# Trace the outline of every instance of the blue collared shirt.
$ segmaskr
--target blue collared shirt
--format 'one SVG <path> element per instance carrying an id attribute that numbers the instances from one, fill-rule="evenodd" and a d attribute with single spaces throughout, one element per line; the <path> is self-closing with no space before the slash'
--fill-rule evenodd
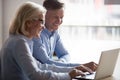
<path id="1" fill-rule="evenodd" d="M 42 63 L 53 64 L 57 65 L 58 66 L 66 66 L 71 67 L 80 65 L 81 64 L 65 63 L 56 61 L 52 59 L 53 55 L 54 51 L 55 52 L 58 58 L 59 59 L 65 61 L 69 61 L 69 54 L 68 52 L 64 47 L 60 38 L 60 34 L 59 36 L 58 31 L 51 32 L 49 31 L 45 28 L 41 33 L 40 38 L 35 38 L 33 39 L 34 43 L 33 51 L 33 55 L 36 59 Z"/>

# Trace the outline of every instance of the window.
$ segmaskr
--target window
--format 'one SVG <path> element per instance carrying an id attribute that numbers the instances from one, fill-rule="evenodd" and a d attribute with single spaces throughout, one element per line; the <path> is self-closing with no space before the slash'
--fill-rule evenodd
<path id="1" fill-rule="evenodd" d="M 82 62 L 90 60 L 91 62 L 91 60 L 95 61 L 99 59 L 100 52 L 103 50 L 113 48 L 120 47 L 120 18 L 120 9 L 119 11 L 120 5 L 111 5 L 105 4 L 104 0 L 67 0 L 67 4 L 66 7 L 64 20 L 61 28 L 60 29 L 60 33 L 62 37 L 63 42 L 70 53 L 72 58 L 72 62 Z M 73 59 L 77 58 L 76 59 L 76 60 Z"/>

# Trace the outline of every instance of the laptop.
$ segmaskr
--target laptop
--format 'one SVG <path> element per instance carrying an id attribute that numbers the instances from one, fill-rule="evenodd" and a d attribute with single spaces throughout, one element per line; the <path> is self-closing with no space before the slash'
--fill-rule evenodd
<path id="1" fill-rule="evenodd" d="M 74 79 L 81 80 L 97 80 L 105 78 L 112 76 L 112 75 L 114 71 L 115 66 L 117 61 L 117 58 L 119 54 L 119 51 L 120 49 L 114 49 L 110 50 L 102 51 L 101 54 L 100 59 L 98 64 L 99 64 L 98 68 L 97 68 L 96 72 L 95 72 L 92 74 L 87 74 L 86 76 L 80 77 L 82 76 L 78 76 Z"/>

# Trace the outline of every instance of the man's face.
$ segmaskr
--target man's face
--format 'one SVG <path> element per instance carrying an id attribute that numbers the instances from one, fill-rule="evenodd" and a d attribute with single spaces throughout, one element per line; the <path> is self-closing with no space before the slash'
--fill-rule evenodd
<path id="1" fill-rule="evenodd" d="M 45 17 L 45 26 L 49 31 L 53 31 L 57 30 L 60 25 L 62 24 L 62 20 L 64 15 L 64 9 L 62 7 L 61 9 L 53 10 L 48 10 Z"/>

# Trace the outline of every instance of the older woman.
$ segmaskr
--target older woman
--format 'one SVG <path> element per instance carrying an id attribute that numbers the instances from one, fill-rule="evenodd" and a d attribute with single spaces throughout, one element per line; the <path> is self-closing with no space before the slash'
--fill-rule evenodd
<path id="1" fill-rule="evenodd" d="M 52 65 L 44 64 L 39 63 L 32 55 L 33 49 L 33 43 L 32 38 L 35 37 L 39 37 L 40 35 L 40 33 L 44 27 L 44 16 L 46 12 L 46 11 L 42 6 L 32 2 L 25 2 L 18 10 L 18 11 L 15 16 L 9 30 L 9 36 L 7 40 L 5 42 L 2 48 L 0 53 L 1 55 L 1 68 L 2 80 L 69 80 L 73 78 L 78 75 L 84 75 L 82 71 L 87 71 L 91 73 L 93 71 L 88 70 L 85 68 L 80 66 L 80 67 L 73 68 L 69 67 L 60 67 Z"/>

